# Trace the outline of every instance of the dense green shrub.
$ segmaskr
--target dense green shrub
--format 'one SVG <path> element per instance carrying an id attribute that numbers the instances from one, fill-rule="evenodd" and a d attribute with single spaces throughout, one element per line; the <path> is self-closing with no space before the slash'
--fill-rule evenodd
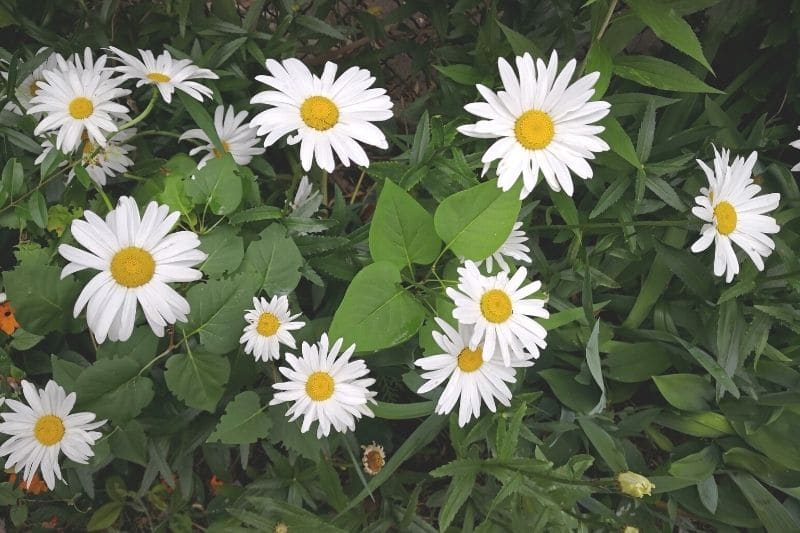
<path id="1" fill-rule="evenodd" d="M 800 530 L 800 338 L 799 188 L 792 170 L 800 155 L 789 143 L 797 138 L 800 3 L 750 0 L 475 0 L 409 1 L 121 0 L 38 1 L 0 0 L 0 57 L 5 75 L 0 96 L 0 268 L 9 303 L 0 308 L 0 395 L 22 401 L 22 379 L 44 387 L 50 378 L 77 396 L 77 409 L 107 419 L 88 465 L 61 459 L 64 480 L 48 491 L 10 476 L 0 487 L 5 526 L 21 529 L 213 530 L 312 531 L 545 531 Z M 534 366 L 517 369 L 511 404 L 459 425 L 458 408 L 446 416 L 433 413 L 441 388 L 417 395 L 424 380 L 415 360 L 441 352 L 432 339 L 436 315 L 454 323 L 445 287 L 455 285 L 461 259 L 483 260 L 503 242 L 518 218 L 531 248 L 527 279 L 542 281 L 547 344 Z M 530 54 L 546 61 L 556 49 L 562 65 L 576 57 L 576 76 L 599 71 L 594 99 L 611 103 L 600 137 L 611 147 L 591 160 L 592 180 L 572 176 L 574 194 L 553 191 L 543 178 L 526 198 L 497 188 L 495 166 L 483 176 L 481 158 L 493 141 L 465 136 L 455 128 L 478 120 L 463 107 L 483 99 L 474 85 L 502 89 L 497 60 Z M 129 341 L 97 343 L 83 312 L 73 319 L 73 304 L 92 274 L 59 275 L 66 262 L 58 245 L 77 246 L 72 223 L 91 211 L 103 216 L 123 197 L 133 197 L 142 210 L 151 199 L 180 213 L 179 228 L 199 234 L 203 280 L 173 285 L 192 307 L 187 317 L 156 337 L 141 313 Z M 109 45 L 133 54 L 138 48 L 190 59 L 219 78 L 198 80 L 214 92 L 202 104 L 178 91 L 167 104 L 147 85 L 120 99 L 138 122 L 131 138 L 133 166 L 98 187 L 82 166 L 84 151 L 65 158 L 54 151 L 37 164 L 44 138 L 33 134 L 42 118 L 15 112 L 18 85 L 52 53 L 109 53 Z M 267 59 L 297 58 L 320 76 L 327 61 L 368 69 L 393 101 L 393 118 L 375 123 L 388 139 L 388 150 L 365 146 L 371 163 L 306 172 L 321 195 L 303 210 L 294 200 L 304 172 L 299 149 L 282 138 L 246 165 L 237 165 L 213 130 L 212 117 L 218 104 L 257 114 L 266 106 L 252 103 Z M 740 273 L 729 283 L 713 274 L 714 251 L 690 252 L 703 224 L 691 211 L 707 180 L 696 159 L 712 164 L 716 147 L 743 157 L 758 152 L 752 179 L 767 193 L 780 193 L 774 248 L 762 271 L 739 250 Z M 357 345 L 355 359 L 368 365 L 378 403 L 353 431 L 319 438 L 286 418 L 286 405 L 271 405 L 286 351 L 299 355 L 301 341 L 313 343 L 324 333 Z M 291 312 L 302 313 L 296 351 L 282 346 L 280 361 L 257 361 L 238 343 L 255 295 L 288 294 Z M 215 146 L 203 169 L 187 153 L 204 142 L 177 137 L 199 127 Z M 386 465 L 362 449 L 373 442 L 385 449 Z"/>

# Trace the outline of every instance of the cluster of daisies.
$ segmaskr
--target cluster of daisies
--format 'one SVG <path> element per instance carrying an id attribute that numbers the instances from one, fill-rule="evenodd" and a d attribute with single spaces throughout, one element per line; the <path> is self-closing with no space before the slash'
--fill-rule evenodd
<path id="1" fill-rule="evenodd" d="M 540 282 L 527 280 L 527 269 L 515 263 L 531 263 L 526 235 L 517 221 L 503 245 L 483 262 L 463 261 L 456 286 L 445 289 L 455 306 L 451 317 L 434 317 L 433 339 L 441 351 L 416 360 L 425 382 L 417 391 L 425 396 L 444 384 L 435 412 L 446 415 L 457 407 L 460 427 L 479 415 L 483 405 L 495 412 L 497 403 L 509 406 L 518 368 L 530 367 L 546 344 L 546 330 L 537 319 L 548 318 Z M 120 86 L 127 80 L 153 87 L 149 110 L 159 96 L 169 105 L 176 89 L 201 102 L 214 92 L 198 80 L 215 80 L 218 75 L 187 60 L 141 50 L 138 57 L 112 47 L 108 56 L 50 54 L 17 88 L 12 111 L 34 115 L 39 121 L 34 133 L 44 136 L 39 164 L 50 158 L 54 150 L 79 161 L 99 187 L 109 178 L 126 172 L 131 165 L 133 127 L 148 111 L 133 119 L 123 99 L 132 92 Z M 610 146 L 597 136 L 605 129 L 597 123 L 611 111 L 608 102 L 593 100 L 598 72 L 572 80 L 577 64 L 573 58 L 560 70 L 555 51 L 547 62 L 527 54 L 516 58 L 516 69 L 502 57 L 498 62 L 503 91 L 476 85 L 484 100 L 464 107 L 481 120 L 457 129 L 466 136 L 495 139 L 482 157 L 484 175 L 495 161 L 499 187 L 508 192 L 521 178 L 521 199 L 529 195 L 542 177 L 552 190 L 574 193 L 573 175 L 585 180 L 594 176 L 589 161 Z M 314 164 L 330 173 L 337 164 L 369 166 L 365 145 L 388 149 L 385 134 L 372 123 L 392 118 L 392 103 L 384 89 L 372 87 L 376 79 L 365 69 L 353 66 L 337 76 L 337 66 L 329 61 L 319 77 L 297 59 L 269 60 L 265 63 L 268 74 L 255 78 L 268 88 L 252 97 L 251 103 L 268 106 L 248 121 L 247 112 L 219 105 L 213 113 L 218 145 L 201 129 L 191 129 L 179 137 L 199 144 L 189 154 L 203 153 L 198 168 L 227 152 L 242 166 L 282 138 L 298 147 L 302 168 L 308 172 Z M 187 321 L 189 302 L 169 285 L 203 278 L 197 267 L 206 259 L 195 232 L 173 230 L 181 214 L 151 201 L 142 213 L 133 198 L 122 197 L 104 219 L 89 210 L 72 223 L 72 236 L 83 248 L 62 244 L 58 252 L 68 261 L 61 278 L 85 269 L 97 271 L 79 295 L 72 311 L 77 318 L 85 308 L 87 323 L 97 342 L 127 340 L 132 334 L 139 307 L 153 333 L 162 337 L 168 325 Z M 362 416 L 373 416 L 374 382 L 364 360 L 352 358 L 357 347 L 323 334 L 317 343 L 302 343 L 299 357 L 280 348 L 297 350 L 293 332 L 305 326 L 291 310 L 287 295 L 273 295 L 270 300 L 256 295 L 240 340 L 245 352 L 264 362 L 284 358 L 288 366 L 278 368 L 286 381 L 273 384 L 276 392 L 270 404 L 291 403 L 286 414 L 293 420 L 303 417 L 301 428 L 304 433 L 317 421 L 317 438 L 352 429 Z M 730 282 L 740 269 L 732 243 L 743 249 L 760 271 L 776 244 L 769 236 L 780 229 L 767 213 L 778 207 L 779 194 L 760 195 L 752 176 L 757 154 L 731 161 L 728 150 L 715 151 L 714 169 L 698 161 L 710 184 L 699 193 L 693 213 L 705 222 L 691 251 L 700 252 L 715 242 L 714 273 Z M 13 436 L 0 447 L 0 455 L 29 481 L 39 466 L 49 487 L 61 476 L 58 461 L 60 451 L 77 462 L 86 462 L 99 435 L 93 413 L 70 413 L 76 398 L 51 381 L 42 392 L 23 381 L 23 391 L 29 405 L 7 400 L 14 413 L 4 413 L 0 431 Z M 300 216 L 312 216 L 320 204 L 320 196 L 303 176 L 290 208 Z"/>

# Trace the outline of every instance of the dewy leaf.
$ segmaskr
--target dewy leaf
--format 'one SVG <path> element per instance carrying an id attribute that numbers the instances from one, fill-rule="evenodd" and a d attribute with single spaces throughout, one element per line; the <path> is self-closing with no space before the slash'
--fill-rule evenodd
<path id="1" fill-rule="evenodd" d="M 517 218 L 521 205 L 519 198 L 520 183 L 516 184 L 510 191 L 504 192 L 497 187 L 497 180 L 491 180 L 450 196 L 438 206 L 434 216 L 434 224 L 436 231 L 448 248 L 461 257 L 474 260 L 482 260 L 496 251 L 507 239 Z"/>
<path id="2" fill-rule="evenodd" d="M 346 346 L 354 342 L 358 351 L 372 351 L 396 345 L 408 339 L 419 330 L 425 315 L 425 309 L 400 284 L 401 278 L 399 268 L 385 260 L 367 266 L 356 275 L 347 290 L 330 326 L 330 335 L 332 339 L 344 337 Z"/>
<path id="3" fill-rule="evenodd" d="M 189 353 L 172 355 L 167 361 L 164 375 L 167 386 L 171 392 L 188 406 L 213 412 L 224 391 L 230 372 L 230 363 L 226 357 L 202 352 L 187 352 Z"/>
<path id="4" fill-rule="evenodd" d="M 244 256 L 243 240 L 232 226 L 223 225 L 209 233 L 200 236 L 201 243 L 199 248 L 209 256 L 199 267 L 200 270 L 211 277 L 218 277 L 226 273 L 235 271 L 239 266 Z"/>
<path id="5" fill-rule="evenodd" d="M 627 3 L 644 23 L 649 26 L 658 37 L 699 62 L 707 69 L 713 73 L 713 70 L 704 55 L 699 41 L 691 27 L 682 17 L 678 15 L 669 3 L 658 0 L 626 0 Z"/>
<path id="6" fill-rule="evenodd" d="M 620 77 L 633 81 L 642 85 L 659 89 L 681 92 L 702 93 L 714 93 L 721 94 L 722 92 L 710 86 L 685 69 L 673 63 L 653 57 L 645 56 L 617 56 L 615 60 L 615 73 Z"/>
<path id="7" fill-rule="evenodd" d="M 208 439 L 208 442 L 218 441 L 227 444 L 249 444 L 265 437 L 269 431 L 271 423 L 260 404 L 258 394 L 252 391 L 246 391 L 237 395 L 226 407 L 225 411 L 215 429 Z"/>
<path id="8" fill-rule="evenodd" d="M 286 235 L 286 231 L 280 224 L 271 224 L 259 234 L 260 239 L 250 243 L 239 271 L 257 278 L 260 286 L 270 295 L 290 293 L 297 285 L 301 276 L 299 270 L 303 263 L 303 258 L 293 240 Z"/>
<path id="9" fill-rule="evenodd" d="M 441 248 L 441 242 L 436 236 L 433 216 L 420 205 L 412 196 L 390 181 L 385 181 L 370 226 L 369 241 L 370 253 L 375 261 L 388 261 L 401 268 L 408 266 L 410 269 L 412 263 L 429 264 L 435 259 Z"/>
<path id="10" fill-rule="evenodd" d="M 243 193 L 242 180 L 236 172 L 236 165 L 232 157 L 226 153 L 223 157 L 209 159 L 203 168 L 196 171 L 194 175 L 185 181 L 184 186 L 186 194 L 195 204 L 206 204 L 215 215 L 228 215 L 235 212 L 241 202 Z"/>
<path id="11" fill-rule="evenodd" d="M 202 349 L 209 352 L 223 354 L 236 348 L 243 329 L 246 324 L 244 318 L 245 311 L 252 306 L 252 299 L 259 289 L 258 281 L 241 273 L 233 278 L 222 280 L 213 280 L 192 286 L 186 294 L 186 298 L 190 305 L 191 309 L 187 324 L 177 326 L 188 335 L 199 333 Z"/>
<path id="12" fill-rule="evenodd" d="M 18 265 L 15 270 L 3 272 L 3 278 L 5 291 L 9 300 L 13 302 L 17 321 L 26 330 L 32 333 L 43 335 L 55 330 L 65 332 L 72 325 L 73 308 L 81 287 L 72 276 L 60 281 L 61 269 L 55 266 L 33 265 Z"/>

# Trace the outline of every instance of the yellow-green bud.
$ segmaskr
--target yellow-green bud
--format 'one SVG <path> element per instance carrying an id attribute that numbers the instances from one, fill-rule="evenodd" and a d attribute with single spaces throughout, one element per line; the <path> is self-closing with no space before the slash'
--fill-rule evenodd
<path id="1" fill-rule="evenodd" d="M 639 474 L 628 471 L 617 475 L 617 480 L 620 489 L 623 493 L 637 498 L 641 498 L 645 495 L 651 495 L 651 490 L 656 487 L 647 478 Z"/>

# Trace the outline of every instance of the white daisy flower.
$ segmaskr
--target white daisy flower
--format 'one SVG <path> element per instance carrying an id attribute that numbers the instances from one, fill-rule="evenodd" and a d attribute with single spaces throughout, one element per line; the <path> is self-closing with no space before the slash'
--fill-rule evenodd
<path id="1" fill-rule="evenodd" d="M 29 114 L 41 113 L 45 115 L 34 130 L 37 135 L 53 130 L 58 130 L 55 144 L 58 149 L 66 153 L 73 151 L 80 145 L 82 133 L 86 131 L 89 140 L 103 147 L 107 144 L 104 131 L 110 133 L 117 131 L 117 126 L 112 118 L 129 112 L 126 107 L 112 101 L 131 92 L 118 86 L 122 78 L 112 78 L 113 72 L 105 68 L 106 56 L 100 56 L 96 62 L 92 59 L 91 50 L 86 48 L 83 65 L 77 55 L 70 62 L 56 55 L 57 68 L 53 70 L 44 70 L 42 74 L 45 80 L 38 82 L 39 91 L 30 101 Z"/>
<path id="2" fill-rule="evenodd" d="M 447 384 L 437 402 L 436 414 L 449 414 L 459 402 L 458 426 L 463 427 L 474 417 L 479 418 L 482 403 L 486 404 L 491 412 L 496 412 L 495 399 L 505 406 L 509 406 L 512 394 L 506 383 L 516 382 L 514 367 L 530 367 L 534 363 L 528 359 L 513 361 L 511 366 L 506 366 L 496 356 L 484 362 L 481 345 L 474 349 L 470 349 L 469 345 L 473 332 L 473 325 L 459 324 L 457 331 L 445 321 L 436 316 L 435 320 L 444 334 L 437 331 L 431 332 L 434 340 L 444 352 L 416 360 L 415 364 L 425 370 L 421 377 L 428 381 L 422 385 L 417 392 L 421 394 L 431 391 L 447 380 Z"/>
<path id="3" fill-rule="evenodd" d="M 212 93 L 211 89 L 193 80 L 198 79 L 218 79 L 218 75 L 208 69 L 198 67 L 188 59 L 174 60 L 168 51 L 164 51 L 156 58 L 152 51 L 139 49 L 142 60 L 115 47 L 108 48 L 115 53 L 123 65 L 114 68 L 121 74 L 123 79 L 137 79 L 136 88 L 148 84 L 154 84 L 167 104 L 171 103 L 172 95 L 177 88 L 197 100 L 202 102 L 204 96 L 211 98 Z"/>
<path id="4" fill-rule="evenodd" d="M 294 320 L 301 314 L 290 315 L 288 297 L 284 296 L 275 296 L 269 301 L 265 298 L 253 298 L 254 309 L 246 311 L 245 319 L 248 323 L 240 339 L 240 343 L 245 344 L 245 353 L 254 355 L 256 360 L 266 362 L 272 359 L 276 360 L 280 358 L 279 345 L 283 344 L 292 349 L 296 348 L 295 340 L 290 331 L 302 328 L 306 323 Z"/>
<path id="5" fill-rule="evenodd" d="M 485 259 L 487 272 L 492 273 L 495 261 L 500 269 L 506 272 L 510 272 L 510 267 L 504 257 L 509 257 L 515 260 L 528 263 L 532 262 L 531 258 L 528 254 L 530 248 L 524 244 L 529 239 L 525 232 L 520 230 L 522 223 L 518 221 L 514 225 L 511 232 L 506 240 L 497 251 Z M 480 266 L 483 260 L 475 263 Z"/>
<path id="6" fill-rule="evenodd" d="M 44 81 L 43 71 L 58 68 L 57 57 L 63 57 L 56 53 L 50 53 L 44 62 L 35 67 L 33 71 L 20 81 L 18 80 L 18 84 L 15 90 L 15 95 L 23 109 L 12 102 L 6 105 L 6 109 L 15 113 L 20 114 L 31 107 L 31 99 L 39 93 L 39 83 Z M 46 52 L 48 48 L 40 48 L 36 53 L 37 56 Z M 8 73 L 3 71 L 2 76 L 4 80 L 8 80 Z"/>
<path id="7" fill-rule="evenodd" d="M 264 146 L 269 146 L 288 133 L 297 132 L 286 140 L 291 145 L 301 143 L 300 156 L 303 170 L 310 171 L 313 159 L 321 169 L 331 172 L 334 168 L 334 152 L 346 167 L 352 161 L 361 166 L 369 166 L 369 160 L 359 142 L 383 149 L 389 148 L 385 135 L 371 122 L 387 120 L 392 117 L 392 103 L 384 89 L 370 88 L 376 80 L 367 70 L 352 66 L 336 79 L 337 64 L 327 62 L 321 77 L 312 74 L 304 64 L 296 59 L 286 59 L 282 63 L 268 58 L 265 65 L 271 76 L 259 75 L 257 80 L 275 89 L 257 93 L 250 102 L 274 106 L 256 115 L 250 124 L 258 127 L 258 135 L 266 135 Z"/>
<path id="8" fill-rule="evenodd" d="M 706 222 L 701 229 L 701 236 L 691 247 L 691 251 L 697 253 L 707 249 L 713 241 L 715 245 L 714 272 L 716 276 L 725 275 L 726 282 L 730 283 L 739 271 L 739 263 L 731 243 L 737 244 L 751 259 L 760 272 L 764 269 L 763 259 L 769 256 L 775 248 L 775 243 L 767 234 L 777 233 L 780 228 L 775 219 L 765 214 L 777 208 L 780 200 L 780 193 L 774 193 L 756 196 L 762 188 L 752 181 L 752 171 L 757 159 L 757 153 L 753 151 L 747 159 L 736 157 L 729 165 L 729 152 L 723 149 L 721 153 L 716 150 L 713 170 L 700 160 L 697 161 L 709 180 L 709 187 L 700 189 L 701 195 L 695 198 L 696 206 L 691 210 L 694 215 Z"/>
<path id="9" fill-rule="evenodd" d="M 292 215 L 298 217 L 310 217 L 314 215 L 322 202 L 322 198 L 319 190 L 316 190 L 309 180 L 307 175 L 303 175 L 299 183 L 294 199 L 290 204 L 292 211 Z"/>
<path id="10" fill-rule="evenodd" d="M 137 133 L 135 127 L 117 132 L 114 137 L 108 140 L 105 147 L 98 146 L 91 142 L 85 134 L 82 137 L 84 143 L 81 153 L 81 164 L 94 182 L 101 186 L 105 186 L 108 178 L 125 173 L 135 162 L 127 155 L 135 149 L 135 147 L 125 143 Z M 35 164 L 41 165 L 55 146 L 47 139 L 41 143 L 43 151 L 35 160 Z M 67 183 L 70 183 L 76 174 L 73 167 L 68 174 Z M 64 161 L 58 166 L 66 166 L 68 162 Z"/>
<path id="11" fill-rule="evenodd" d="M 794 148 L 800 149 L 800 139 L 797 140 L 792 142 L 789 144 Z M 800 171 L 800 162 L 790 169 L 793 171 Z M 800 127 L 798 127 L 798 130 L 800 130 Z"/>
<path id="12" fill-rule="evenodd" d="M 197 281 L 203 274 L 193 267 L 207 258 L 206 254 L 196 248 L 201 244 L 196 234 L 189 231 L 180 231 L 167 235 L 181 215 L 178 211 L 170 213 L 169 206 L 150 202 L 141 218 L 136 201 L 129 197 L 120 197 L 117 208 L 107 214 L 105 221 L 90 210 L 84 211 L 85 220 L 73 220 L 71 227 L 73 237 L 89 251 L 63 244 L 59 246 L 59 253 L 70 262 L 62 270 L 61 278 L 87 268 L 101 271 L 84 287 L 74 306 L 75 318 L 86 307 L 87 324 L 100 344 L 107 339 L 125 341 L 131 336 L 134 326 L 138 301 L 151 328 L 158 337 L 163 336 L 165 326 L 179 321 L 185 322 L 190 309 L 187 300 L 170 287 L 168 283 Z"/>
<path id="13" fill-rule="evenodd" d="M 458 269 L 459 279 L 458 290 L 450 286 L 445 291 L 455 304 L 452 316 L 461 323 L 475 325 L 469 345 L 471 350 L 475 350 L 482 344 L 483 361 L 490 361 L 497 350 L 501 353 L 505 366 L 511 366 L 511 353 L 519 359 L 539 358 L 539 348 L 546 348 L 545 338 L 548 332 L 541 325 L 530 317 L 549 318 L 549 312 L 544 308 L 545 300 L 527 297 L 541 289 L 541 282 L 537 281 L 522 287 L 527 271 L 521 266 L 510 279 L 505 271 L 493 276 L 482 276 L 474 262 L 467 261 Z"/>
<path id="14" fill-rule="evenodd" d="M 376 381 L 368 376 L 370 371 L 362 359 L 350 360 L 355 348 L 353 344 L 339 355 L 344 339 L 337 339 L 330 348 L 327 334 L 323 334 L 319 342 L 312 345 L 302 342 L 302 358 L 286 352 L 285 357 L 291 368 L 280 366 L 279 370 L 289 381 L 274 384 L 273 388 L 277 390 L 270 405 L 286 402 L 294 402 L 285 414 L 293 421 L 303 415 L 301 431 L 306 433 L 314 421 L 318 421 L 317 438 L 328 436 L 332 427 L 337 432 L 354 431 L 356 420 L 364 416 L 374 417 L 368 404 L 377 393 L 367 390 Z"/>
<path id="15" fill-rule="evenodd" d="M 553 51 L 548 65 L 541 59 L 534 60 L 528 53 L 516 59 L 519 78 L 505 58 L 497 59 L 504 90 L 497 93 L 478 83 L 477 88 L 486 101 L 465 105 L 467 111 L 484 119 L 472 124 L 458 127 L 459 132 L 472 137 L 499 139 L 483 154 L 484 174 L 492 162 L 499 159 L 497 170 L 499 187 L 507 192 L 522 175 L 524 184 L 519 198 L 527 196 L 537 183 L 540 171 L 553 191 L 564 190 L 570 197 L 575 189 L 569 171 L 583 179 L 590 179 L 594 173 L 586 160 L 595 158 L 593 153 L 609 150 L 609 146 L 597 136 L 605 128 L 592 124 L 609 114 L 610 104 L 603 101 L 590 102 L 599 73 L 593 72 L 569 84 L 577 64 L 575 59 L 570 60 L 559 74 L 557 53 Z"/>
<path id="16" fill-rule="evenodd" d="M 256 129 L 243 123 L 247 118 L 247 111 L 242 111 L 235 115 L 233 106 L 229 106 L 226 113 L 224 106 L 218 106 L 215 111 L 214 118 L 214 126 L 225 153 L 230 153 L 237 165 L 246 165 L 250 163 L 254 155 L 259 155 L 265 153 L 265 148 L 256 146 L 260 140 L 256 134 Z M 192 156 L 202 151 L 207 152 L 200 161 L 197 168 L 203 168 L 208 160 L 222 156 L 207 135 L 202 129 L 191 129 L 180 136 L 179 140 L 194 139 L 199 140 L 206 144 L 193 148 L 188 154 Z"/>
<path id="17" fill-rule="evenodd" d="M 63 480 L 58 460 L 61 450 L 72 461 L 85 465 L 94 454 L 92 447 L 102 434 L 94 430 L 105 424 L 106 420 L 95 421 L 96 415 L 89 412 L 71 413 L 76 400 L 75 393 L 66 394 L 63 388 L 50 379 L 44 389 L 38 389 L 30 382 L 21 380 L 23 393 L 29 405 L 8 398 L 5 403 L 15 412 L 1 414 L 0 432 L 12 436 L 0 446 L 0 456 L 9 455 L 4 468 L 13 467 L 16 474 L 24 469 L 24 481 L 29 484 L 38 468 L 50 490 L 54 490 L 56 478 Z"/>
<path id="18" fill-rule="evenodd" d="M 8 300 L 7 299 L 6 293 L 2 292 L 0 292 L 0 304 L 4 303 Z"/>

